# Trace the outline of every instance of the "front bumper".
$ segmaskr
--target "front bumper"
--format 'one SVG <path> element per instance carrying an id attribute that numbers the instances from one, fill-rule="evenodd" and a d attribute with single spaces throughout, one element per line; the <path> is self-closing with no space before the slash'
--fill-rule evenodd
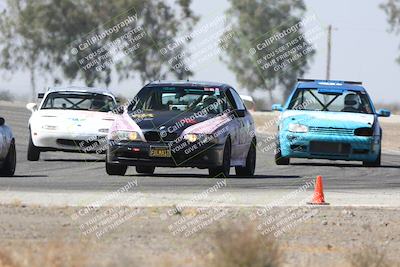
<path id="1" fill-rule="evenodd" d="M 107 151 L 107 159 L 108 163 L 120 164 L 134 166 L 144 166 L 167 167 L 185 167 L 208 168 L 221 166 L 223 162 L 223 156 L 224 144 L 211 144 L 196 146 L 195 145 L 183 148 L 178 145 L 171 145 L 171 143 L 159 142 L 139 142 L 113 143 L 112 140 L 109 144 Z M 151 147 L 156 147 L 169 148 L 171 152 L 171 157 L 150 157 L 150 151 Z"/>
<path id="2" fill-rule="evenodd" d="M 96 153 L 102 153 L 106 150 L 107 146 L 107 134 L 97 133 L 89 133 L 75 134 L 68 133 L 49 131 L 45 131 L 41 132 L 32 132 L 32 138 L 33 144 L 37 147 L 42 151 L 62 151 L 73 152 Z"/>
<path id="3" fill-rule="evenodd" d="M 328 135 L 304 133 L 293 133 L 288 131 L 284 131 L 279 134 L 280 149 L 282 157 L 297 158 L 322 159 L 358 161 L 372 161 L 376 160 L 380 152 L 381 142 L 380 136 L 376 136 L 366 137 L 350 135 L 351 136 L 333 135 Z"/>

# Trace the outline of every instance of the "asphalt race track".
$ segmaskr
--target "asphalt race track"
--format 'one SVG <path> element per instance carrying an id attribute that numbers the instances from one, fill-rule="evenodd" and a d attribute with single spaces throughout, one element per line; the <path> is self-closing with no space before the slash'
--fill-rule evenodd
<path id="1" fill-rule="evenodd" d="M 26 156 L 28 137 L 28 130 L 27 126 L 30 112 L 22 107 L 18 106 L 0 106 L 0 115 L 6 119 L 6 123 L 11 126 L 16 138 L 17 150 L 17 168 L 15 177 L 10 178 L 0 177 L 0 191 L 45 192 L 71 192 L 75 191 L 86 192 L 98 191 L 103 192 L 113 191 L 124 185 L 134 177 L 138 182 L 142 191 L 155 193 L 164 192 L 183 193 L 199 191 L 215 184 L 215 179 L 207 178 L 207 170 L 184 168 L 157 168 L 155 175 L 151 177 L 137 175 L 133 167 L 129 168 L 126 177 L 109 176 L 105 173 L 104 164 L 104 156 L 57 152 L 47 152 L 42 154 L 39 162 L 27 162 Z M 346 162 L 295 160 L 291 166 L 276 166 L 273 161 L 272 153 L 262 153 L 258 150 L 256 176 L 252 178 L 242 178 L 230 177 L 226 187 L 235 192 L 250 190 L 261 193 L 271 190 L 287 190 L 294 189 L 303 184 L 305 178 L 315 177 L 317 175 L 322 175 L 324 179 L 324 187 L 334 192 L 365 190 L 394 190 L 399 192 L 400 188 L 400 155 L 393 155 L 383 154 L 383 166 L 379 168 L 363 168 L 359 162 L 350 163 Z"/>

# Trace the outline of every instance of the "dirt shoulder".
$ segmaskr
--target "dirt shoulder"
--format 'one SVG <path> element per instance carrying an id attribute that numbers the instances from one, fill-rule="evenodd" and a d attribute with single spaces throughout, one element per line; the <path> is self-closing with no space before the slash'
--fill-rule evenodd
<path id="1" fill-rule="evenodd" d="M 245 208 L 189 208 L 178 210 L 172 208 L 130 208 L 124 207 L 111 209 L 101 208 L 47 208 L 36 206 L 1 205 L 0 210 L 0 266 L 5 257 L 15 262 L 30 258 L 30 263 L 40 262 L 39 266 L 52 266 L 43 260 L 51 260 L 54 254 L 78 262 L 77 266 L 214 266 L 209 262 L 215 262 L 216 252 L 220 243 L 218 231 L 234 231 L 239 227 L 253 226 L 257 236 L 263 240 L 274 239 L 282 251 L 284 266 L 346 266 L 353 252 L 372 246 L 385 253 L 385 257 L 393 263 L 400 263 L 400 208 L 369 208 L 309 207 L 305 206 L 296 208 L 283 207 L 267 209 Z M 253 242 L 254 247 L 260 245 Z M 16 264 L 10 266 L 25 266 Z M 239 235 L 237 239 L 244 237 Z"/>
<path id="2" fill-rule="evenodd" d="M 388 118 L 381 118 L 379 119 L 381 126 L 383 130 L 383 143 L 382 148 L 384 152 L 389 153 L 400 153 L 400 142 L 398 142 L 398 137 L 400 130 L 400 115 L 393 115 Z M 257 128 L 257 132 L 263 134 L 268 135 L 272 135 L 276 134 L 276 124 L 279 114 L 278 112 L 255 112 L 253 115 Z"/>

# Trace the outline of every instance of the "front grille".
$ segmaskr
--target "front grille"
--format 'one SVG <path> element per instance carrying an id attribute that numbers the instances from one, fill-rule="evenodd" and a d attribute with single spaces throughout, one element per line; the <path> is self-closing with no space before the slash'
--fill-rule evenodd
<path id="1" fill-rule="evenodd" d="M 161 136 L 159 132 L 157 131 L 149 131 L 144 133 L 144 138 L 145 136 L 146 141 L 151 142 L 161 142 L 159 141 L 170 142 L 175 140 L 179 137 L 177 133 L 168 133 L 166 132 Z"/>
<path id="2" fill-rule="evenodd" d="M 84 148 L 87 147 L 92 147 L 99 146 L 100 144 L 97 140 L 91 141 L 85 140 L 81 140 L 63 139 L 57 139 L 56 142 L 61 145 L 67 146 Z"/>
<path id="3" fill-rule="evenodd" d="M 324 154 L 343 155 L 350 154 L 351 149 L 351 145 L 347 143 L 339 143 L 329 142 L 311 141 L 310 144 L 310 153 L 315 154 Z"/>
<path id="4" fill-rule="evenodd" d="M 146 140 L 146 141 L 153 142 L 157 142 L 161 140 L 161 138 L 159 132 L 155 131 L 149 131 L 145 133 L 144 136 Z"/>
<path id="5" fill-rule="evenodd" d="M 353 129 L 341 128 L 323 127 L 309 127 L 309 132 L 311 133 L 315 133 L 325 135 L 341 135 L 350 136 L 354 135 L 354 131 Z"/>

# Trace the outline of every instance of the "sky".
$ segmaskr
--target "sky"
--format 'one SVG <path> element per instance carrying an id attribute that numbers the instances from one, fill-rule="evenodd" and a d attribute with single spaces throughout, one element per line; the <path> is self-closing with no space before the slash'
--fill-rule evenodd
<path id="1" fill-rule="evenodd" d="M 309 14 L 316 14 L 322 26 L 333 25 L 331 79 L 363 81 L 374 102 L 387 103 L 400 102 L 400 90 L 396 87 L 400 76 L 400 65 L 395 62 L 396 58 L 400 53 L 399 47 L 400 43 L 400 37 L 388 32 L 389 26 L 386 20 L 386 15 L 378 6 L 384 0 L 305 0 Z M 216 57 L 210 59 L 204 64 L 195 69 L 195 75 L 190 79 L 197 80 L 217 81 L 230 84 L 242 93 L 246 93 L 246 89 L 239 87 L 234 75 L 220 59 Z M 202 26 L 217 16 L 222 15 L 229 6 L 228 0 L 193 0 L 192 7 L 202 18 L 198 25 Z M 321 79 L 325 78 L 326 66 L 327 37 L 325 32 L 315 43 L 317 53 L 311 63 L 311 68 L 303 77 Z M 13 75 L 0 71 L 1 82 L 0 89 L 7 89 L 21 95 L 29 95 L 30 89 L 30 80 L 27 72 L 18 72 Z M 134 96 L 143 85 L 139 79 L 125 80 L 120 83 L 115 78 L 110 87 L 114 92 L 130 97 Z M 51 80 L 39 77 L 37 83 L 37 88 L 41 91 L 51 85 Z M 84 85 L 78 81 L 72 85 Z M 264 95 L 257 95 L 258 98 Z"/>

